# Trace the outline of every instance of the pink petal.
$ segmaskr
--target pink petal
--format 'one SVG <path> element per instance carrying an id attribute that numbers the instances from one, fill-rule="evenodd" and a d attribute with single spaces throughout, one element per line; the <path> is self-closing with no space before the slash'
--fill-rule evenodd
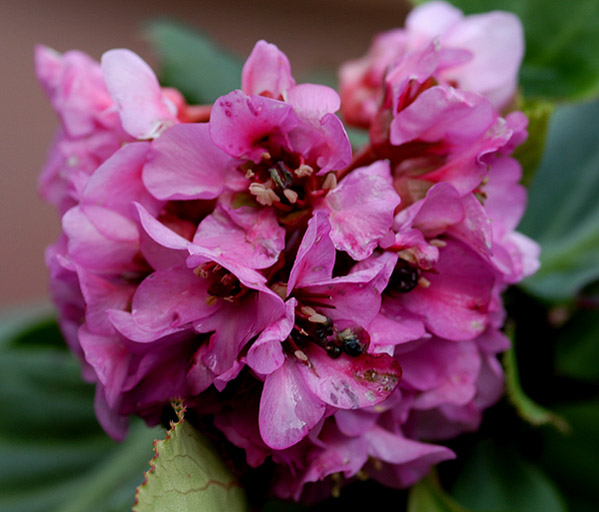
<path id="1" fill-rule="evenodd" d="M 192 243 L 234 260 L 251 268 L 259 269 L 269 267 L 275 263 L 284 247 L 285 241 L 285 230 L 279 225 L 274 210 L 267 208 L 240 207 L 236 211 L 220 203 L 213 213 L 200 222 Z"/>
<path id="2" fill-rule="evenodd" d="M 295 81 L 291 74 L 291 69 L 289 61 L 285 54 L 278 49 L 274 44 L 270 44 L 262 40 L 256 43 L 250 55 L 243 66 L 242 75 L 242 89 L 246 94 L 253 95 L 263 95 L 278 99 L 285 94 L 285 92 L 295 85 Z"/>
<path id="3" fill-rule="evenodd" d="M 316 212 L 310 220 L 296 256 L 294 264 L 289 275 L 287 290 L 288 296 L 295 287 L 302 287 L 317 283 L 331 277 L 335 259 L 335 249 L 329 236 L 330 226 L 325 212 Z"/>
<path id="4" fill-rule="evenodd" d="M 214 145 L 210 137 L 208 124 L 180 124 L 172 127 L 152 142 L 147 162 L 143 170 L 143 183 L 154 197 L 161 199 L 209 199 L 217 197 L 222 191 L 227 174 L 233 170 L 235 163 L 230 156 Z"/>
<path id="5" fill-rule="evenodd" d="M 384 161 L 377 161 L 372 165 L 354 170 L 340 182 L 338 186 L 326 195 L 326 205 L 331 213 L 330 220 L 332 229 L 330 235 L 337 249 L 346 251 L 352 258 L 359 261 L 368 257 L 378 245 L 379 240 L 389 233 L 393 222 L 393 213 L 400 200 L 392 184 L 390 171 L 388 163 Z M 356 204 L 360 204 L 360 208 L 356 208 Z"/>
<path id="6" fill-rule="evenodd" d="M 296 363 L 291 359 L 280 368 L 266 377 L 260 403 L 259 421 L 260 433 L 265 443 L 273 449 L 280 450 L 290 447 L 304 438 L 323 416 L 326 408 L 325 404 L 315 396 L 311 392 L 294 366 Z"/>
<path id="7" fill-rule="evenodd" d="M 210 120 L 210 134 L 215 144 L 231 156 L 238 158 L 247 158 L 257 163 L 261 160 L 263 154 L 267 149 L 264 142 L 265 138 L 274 137 L 283 147 L 287 147 L 286 134 L 296 126 L 298 121 L 291 105 L 283 102 L 259 96 L 249 96 L 238 90 L 218 99 L 212 108 Z"/>
<path id="8" fill-rule="evenodd" d="M 479 93 L 487 96 L 495 108 L 503 108 L 513 96 L 516 90 L 519 69 L 524 53 L 524 38 L 522 25 L 518 17 L 511 13 L 496 11 L 466 17 L 441 36 L 441 45 L 469 50 L 474 58 L 465 64 L 443 72 L 443 79 L 457 82 L 461 88 Z"/>
<path id="9" fill-rule="evenodd" d="M 103 54 L 101 61 L 102 69 L 108 90 L 118 109 L 124 129 L 131 135 L 138 139 L 149 139 L 157 137 L 164 130 L 177 122 L 176 113 L 164 98 L 158 81 L 154 73 L 144 60 L 134 53 L 126 49 L 114 49 Z"/>
<path id="10" fill-rule="evenodd" d="M 260 374 L 265 375 L 271 374 L 283 365 L 285 358 L 281 343 L 287 338 L 293 329 L 295 317 L 294 310 L 297 305 L 297 301 L 291 297 L 286 303 L 285 315 L 263 330 L 257 340 L 253 342 L 246 357 L 247 364 L 255 371 Z"/>
<path id="11" fill-rule="evenodd" d="M 411 312 L 421 316 L 430 331 L 440 337 L 452 340 L 471 339 L 483 332 L 488 321 L 488 309 L 495 278 L 492 267 L 460 241 L 447 239 L 447 245 L 440 249 L 440 257 L 434 274 L 426 271 L 424 275 L 430 282 L 430 287 L 419 286 L 401 297 L 401 303 Z"/>
<path id="12" fill-rule="evenodd" d="M 375 405 L 386 399 L 395 389 L 399 382 L 401 374 L 401 368 L 395 359 L 386 355 L 373 356 L 369 354 L 363 354 L 356 358 L 344 355 L 336 359 L 330 359 L 325 350 L 317 346 L 311 346 L 304 350 L 310 361 L 310 365 L 298 364 L 299 373 L 303 376 L 307 386 L 314 395 L 327 404 L 342 409 L 355 409 Z"/>
<path id="13" fill-rule="evenodd" d="M 333 89 L 325 85 L 305 83 L 296 86 L 290 89 L 286 96 L 286 101 L 293 106 L 300 117 L 320 120 L 325 114 L 337 112 L 340 107 L 340 99 L 338 93 Z"/>

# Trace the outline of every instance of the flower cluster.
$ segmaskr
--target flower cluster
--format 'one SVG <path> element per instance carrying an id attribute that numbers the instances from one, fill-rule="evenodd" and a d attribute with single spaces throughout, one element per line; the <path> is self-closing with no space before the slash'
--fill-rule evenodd
<path id="1" fill-rule="evenodd" d="M 241 88 L 219 98 L 210 106 L 189 106 L 177 91 L 161 87 L 149 66 L 129 50 L 110 50 L 99 64 L 78 51 L 61 55 L 41 46 L 36 51 L 37 74 L 62 122 L 40 181 L 40 193 L 61 211 L 63 233 L 46 254 L 62 332 L 82 363 L 84 377 L 96 384 L 95 408 L 100 423 L 116 440 L 125 437 L 129 415 L 137 415 L 156 425 L 173 399 L 182 399 L 188 408 L 244 453 L 248 465 L 276 464 L 275 495 L 297 499 L 319 498 L 353 478 L 367 476 L 392 487 L 407 487 L 427 473 L 432 465 L 455 456 L 447 447 L 432 443 L 478 427 L 482 411 L 502 395 L 503 373 L 495 355 L 510 346 L 503 333 L 502 290 L 536 270 L 539 247 L 516 230 L 527 196 L 519 184 L 521 169 L 510 153 L 526 138 L 527 119 L 520 112 L 500 113 L 514 95 L 523 42 L 519 20 L 503 12 L 467 17 L 445 3 L 432 2 L 411 12 L 404 28 L 377 36 L 365 58 L 345 64 L 341 70 L 340 93 L 324 85 L 295 83 L 287 57 L 275 46 L 260 40 L 243 66 Z M 354 153 L 338 111 L 348 123 L 368 128 L 371 140 Z"/>

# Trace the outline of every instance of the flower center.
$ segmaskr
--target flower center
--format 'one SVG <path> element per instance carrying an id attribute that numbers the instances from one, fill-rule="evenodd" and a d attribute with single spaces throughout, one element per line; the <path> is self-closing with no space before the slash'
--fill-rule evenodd
<path id="1" fill-rule="evenodd" d="M 197 267 L 193 272 L 201 278 L 211 280 L 207 290 L 209 295 L 206 301 L 209 303 L 215 303 L 220 298 L 229 302 L 235 302 L 246 293 L 247 289 L 239 280 L 237 277 L 228 270 L 215 262 L 207 262 Z"/>

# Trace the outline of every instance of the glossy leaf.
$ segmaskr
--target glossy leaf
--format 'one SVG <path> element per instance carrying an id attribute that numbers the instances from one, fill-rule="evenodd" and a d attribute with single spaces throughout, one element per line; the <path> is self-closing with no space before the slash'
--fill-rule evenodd
<path id="1" fill-rule="evenodd" d="M 434 482 L 430 476 L 423 479 L 411 487 L 409 492 L 408 501 L 407 512 L 469 512 L 465 508 L 460 505 L 440 488 L 438 484 Z"/>
<path id="2" fill-rule="evenodd" d="M 515 449 L 508 446 L 502 446 L 489 439 L 479 443 L 471 454 L 459 474 L 451 494 L 458 502 L 471 509 L 489 512 L 522 512 L 567 512 L 563 499 L 552 482 L 539 468 L 521 457 Z"/>
<path id="3" fill-rule="evenodd" d="M 597 463 L 599 456 L 599 400 L 567 404 L 559 407 L 557 411 L 566 418 L 571 426 L 571 432 L 567 435 L 563 435 L 551 429 L 543 430 L 543 437 L 544 444 L 541 458 L 541 462 L 549 475 L 560 486 L 568 503 L 571 512 L 590 512 L 595 510 L 599 499 L 599 467 Z"/>
<path id="4" fill-rule="evenodd" d="M 579 310 L 560 331 L 556 343 L 556 371 L 561 375 L 576 379 L 599 383 L 599 311 L 593 310 Z"/>
<path id="5" fill-rule="evenodd" d="M 174 512 L 198 510 L 209 512 L 239 512 L 247 510 L 244 492 L 207 439 L 186 421 L 181 412 L 179 421 L 172 426 L 164 440 L 155 442 L 155 456 L 151 462 L 151 469 L 147 471 L 145 481 L 138 487 L 134 512 Z"/>
<path id="6" fill-rule="evenodd" d="M 79 364 L 65 347 L 58 330 L 51 320 L 35 310 L 11 315 L 12 321 L 5 322 L 0 343 L 0 458 L 0 509 L 15 512 L 101 512 L 130 510 L 134 500 L 135 487 L 139 484 L 151 450 L 152 440 L 158 435 L 156 429 L 149 429 L 140 422 L 134 424 L 127 440 L 121 444 L 116 443 L 105 434 L 96 421 L 93 405 L 93 386 L 82 382 Z"/>
<path id="7" fill-rule="evenodd" d="M 552 117 L 544 156 L 530 188 L 529 205 L 519 230 L 538 241 L 542 245 L 541 267 L 537 273 L 523 282 L 523 286 L 536 296 L 555 301 L 568 301 L 583 287 L 599 277 L 599 173 L 599 100 L 590 102 L 558 107 Z"/>
<path id="8" fill-rule="evenodd" d="M 450 2 L 468 14 L 487 12 L 493 10 L 505 10 L 513 12 L 521 18 L 525 31 L 526 51 L 520 74 L 520 83 L 526 97 L 573 98 L 593 97 L 599 90 L 599 30 L 599 2 L 595 0 L 556 1 L 536 0 L 451 0 Z M 425 2 L 420 1 L 412 2 L 417 4 Z"/>
<path id="9" fill-rule="evenodd" d="M 179 89 L 190 102 L 201 104 L 206 103 L 211 103 L 219 97 L 241 87 L 241 61 L 217 45 L 209 38 L 190 28 L 175 22 L 162 20 L 153 22 L 148 25 L 146 32 L 150 41 L 159 57 L 160 65 L 159 77 L 163 84 Z"/>

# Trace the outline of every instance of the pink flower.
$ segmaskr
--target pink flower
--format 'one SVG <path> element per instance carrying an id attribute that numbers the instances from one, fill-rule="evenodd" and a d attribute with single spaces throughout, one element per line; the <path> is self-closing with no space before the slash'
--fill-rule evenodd
<path id="1" fill-rule="evenodd" d="M 366 127 L 372 122 L 382 98 L 383 80 L 388 69 L 403 59 L 409 59 L 412 53 L 417 53 L 434 41 L 442 50 L 444 56 L 431 71 L 437 81 L 443 84 L 452 84 L 463 90 L 483 95 L 489 99 L 494 107 L 500 109 L 506 106 L 515 94 L 518 70 L 524 53 L 524 40 L 522 27 L 518 18 L 510 13 L 498 11 L 464 17 L 459 10 L 445 2 L 433 1 L 414 8 L 407 17 L 404 29 L 395 29 L 376 36 L 367 55 L 343 65 L 340 71 L 340 85 L 343 115 L 348 123 Z"/>
<path id="2" fill-rule="evenodd" d="M 341 104 L 336 90 L 317 84 L 296 84 L 288 58 L 275 46 L 259 40 L 242 69 L 241 88 L 218 98 L 213 106 L 189 108 L 176 90 L 161 88 L 148 64 L 126 49 L 105 52 L 101 66 L 76 51 L 60 56 L 42 47 L 37 50 L 37 72 L 63 124 L 39 183 L 43 194 L 60 209 L 63 233 L 46 254 L 62 329 L 69 346 L 82 362 L 84 378 L 96 384 L 95 409 L 100 424 L 116 439 L 125 438 L 130 414 L 139 416 L 155 425 L 174 398 L 180 399 L 231 446 L 243 449 L 249 467 L 274 463 L 277 477 L 267 484 L 277 496 L 308 501 L 321 498 L 364 474 L 392 488 L 412 485 L 437 463 L 456 456 L 447 447 L 428 443 L 478 428 L 483 411 L 502 396 L 503 372 L 496 356 L 510 345 L 500 329 L 505 320 L 501 292 L 536 270 L 539 246 L 515 231 L 525 208 L 526 192 L 519 184 L 521 169 L 510 153 L 526 138 L 526 118 L 518 111 L 502 117 L 498 111 L 513 95 L 522 42 L 518 21 L 503 13 L 466 17 L 445 3 L 432 2 L 411 12 L 405 29 L 379 35 L 367 57 L 342 68 L 343 116 L 369 129 L 370 142 L 354 156 L 343 124 L 336 114 Z M 509 56 L 500 45 L 509 38 Z"/>
<path id="3" fill-rule="evenodd" d="M 90 175 L 123 144 L 138 139 L 150 139 L 156 137 L 167 127 L 178 122 L 178 116 L 187 117 L 186 106 L 179 93 L 161 88 L 153 72 L 141 58 L 129 50 L 112 50 L 103 54 L 101 66 L 83 52 L 71 51 L 61 55 L 45 46 L 37 46 L 35 54 L 37 76 L 61 121 L 61 128 L 58 133 L 39 181 L 39 189 L 42 197 L 58 207 L 61 214 L 77 203 Z"/>

